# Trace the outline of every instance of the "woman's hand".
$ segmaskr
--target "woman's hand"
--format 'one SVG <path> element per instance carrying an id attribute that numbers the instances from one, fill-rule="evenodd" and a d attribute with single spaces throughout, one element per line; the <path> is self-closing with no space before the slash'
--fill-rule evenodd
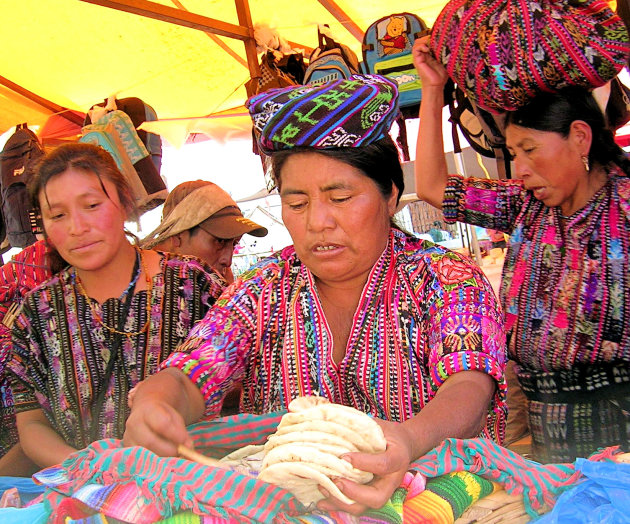
<path id="1" fill-rule="evenodd" d="M 134 402 L 134 406 L 127 421 L 123 441 L 124 446 L 143 446 L 161 456 L 177 456 L 179 444 L 192 448 L 192 441 L 186 429 L 186 425 L 182 416 L 171 405 L 158 399 L 145 398 L 138 402 Z"/>
<path id="2" fill-rule="evenodd" d="M 332 497 L 327 498 L 317 504 L 318 508 L 326 511 L 339 510 L 358 515 L 371 508 L 380 508 L 388 501 L 393 493 L 400 485 L 412 461 L 411 452 L 410 437 L 402 424 L 377 420 L 384 432 L 387 443 L 387 447 L 384 452 L 375 454 L 367 453 L 350 453 L 344 456 L 355 468 L 373 473 L 375 478 L 368 484 L 362 485 L 346 479 L 336 479 L 334 482 L 343 493 L 356 502 L 350 506 Z"/>
<path id="3" fill-rule="evenodd" d="M 415 41 L 412 50 L 412 54 L 415 67 L 421 80 L 423 89 L 434 87 L 443 87 L 448 79 L 448 75 L 444 67 L 432 54 L 428 44 L 430 36 L 425 36 Z"/>
<path id="4" fill-rule="evenodd" d="M 179 369 L 167 368 L 137 384 L 130 392 L 128 400 L 131 412 L 127 421 L 123 440 L 124 446 L 144 446 L 160 456 L 177 456 L 179 444 L 192 448 L 192 440 L 186 431 L 186 426 L 198 420 L 203 413 L 204 407 L 203 397 L 195 385 Z"/>

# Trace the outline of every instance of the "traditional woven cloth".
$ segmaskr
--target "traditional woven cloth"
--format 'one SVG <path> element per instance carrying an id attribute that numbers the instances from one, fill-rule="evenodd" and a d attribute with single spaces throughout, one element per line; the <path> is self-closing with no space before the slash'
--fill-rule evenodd
<path id="1" fill-rule="evenodd" d="M 481 435 L 502 442 L 505 423 L 505 344 L 500 312 L 492 288 L 478 267 L 460 255 L 392 229 L 386 248 L 373 267 L 361 295 L 349 337 L 346 355 L 337 366 L 332 359 L 333 341 L 316 288 L 315 278 L 290 246 L 255 266 L 224 293 L 204 319 L 196 325 L 185 343 L 163 365 L 179 368 L 195 383 L 205 398 L 207 416 L 218 414 L 222 400 L 235 381 L 243 380 L 242 412 L 261 413 L 283 410 L 297 396 L 318 394 L 336 403 L 346 405 L 385 420 L 403 422 L 420 412 L 449 377 L 461 371 L 476 370 L 491 376 L 498 385 Z"/>
<path id="2" fill-rule="evenodd" d="M 446 524 L 451 523 L 462 515 L 464 511 L 479 500 L 493 492 L 497 485 L 475 474 L 465 471 L 461 471 L 428 480 L 425 491 L 405 502 L 403 509 L 403 522 L 424 522 L 432 524 Z"/>
<path id="3" fill-rule="evenodd" d="M 615 167 L 609 174 L 609 181 L 584 207 L 568 218 L 564 234 L 559 209 L 546 207 L 517 181 L 502 181 L 450 176 L 443 205 L 444 216 L 449 221 L 459 221 L 504 231 L 510 235 L 500 292 L 509 338 L 509 352 L 519 367 L 518 373 L 525 386 L 538 383 L 547 396 L 543 399 L 530 396 L 534 401 L 547 403 L 547 407 L 532 405 L 534 412 L 530 409 L 531 427 L 542 428 L 532 434 L 536 449 L 544 449 L 546 441 L 559 443 L 551 453 L 535 457 L 540 461 L 571 462 L 579 455 L 586 456 L 600 447 L 618 444 L 630 438 L 630 433 L 622 412 L 611 405 L 601 413 L 609 413 L 598 423 L 592 406 L 581 406 L 575 392 L 579 382 L 587 390 L 581 397 L 589 396 L 588 391 L 613 386 L 626 389 L 612 391 L 613 400 L 626 398 L 630 358 L 630 292 L 630 179 Z M 575 381 L 575 375 L 568 373 L 567 381 L 558 379 L 560 374 L 576 367 L 593 370 Z M 575 431 L 566 425 L 581 419 L 591 421 L 585 426 L 575 424 Z M 581 413 L 577 418 L 566 408 L 572 402 Z M 602 373 L 603 365 L 615 366 L 616 372 Z M 568 446 L 567 439 L 575 442 Z"/>
<path id="4" fill-rule="evenodd" d="M 630 46 L 624 22 L 611 10 L 606 0 L 449 0 L 433 26 L 430 45 L 435 55 L 445 66 L 450 77 L 481 107 L 490 111 L 513 110 L 526 104 L 537 92 L 555 90 L 572 84 L 589 88 L 603 85 L 617 74 L 627 62 Z"/>
<path id="5" fill-rule="evenodd" d="M 265 154 L 298 146 L 306 146 L 318 148 L 357 147 L 369 144 L 386 136 L 397 113 L 398 92 L 396 84 L 381 76 L 375 75 L 354 75 L 348 80 L 344 79 L 319 85 L 302 85 L 270 90 L 250 98 L 246 103 L 252 118 L 255 130 L 259 135 L 258 140 L 260 148 Z"/>
<path id="6" fill-rule="evenodd" d="M 74 284 L 74 267 L 64 270 L 28 294 L 13 327 L 13 355 L 7 366 L 17 412 L 42 408 L 56 432 L 71 446 L 80 449 L 91 442 L 91 428 L 98 427 L 98 438 L 112 437 L 121 438 L 129 412 L 126 393 L 136 384 L 157 371 L 161 363 L 185 338 L 196 322 L 201 319 L 223 290 L 225 283 L 220 276 L 196 259 L 162 253 L 159 272 L 154 275 L 151 296 L 144 289 L 133 295 L 125 326 L 127 332 L 137 331 L 147 323 L 147 311 L 150 317 L 147 331 L 122 339 L 122 358 L 116 361 L 98 420 L 91 419 L 90 408 L 97 393 L 94 384 L 101 381 L 109 358 L 112 334 L 104 328 L 93 312 L 93 307 L 108 326 L 116 326 L 122 309 L 122 300 L 112 297 L 102 304 L 92 301 L 92 308 Z"/>
<path id="7" fill-rule="evenodd" d="M 48 249 L 45 241 L 41 240 L 25 248 L 17 254 L 8 262 L 0 267 L 0 321 L 3 321 L 8 310 L 11 305 L 20 303 L 25 294 L 51 276 L 47 257 Z M 13 397 L 9 382 L 5 374 L 5 367 L 10 357 L 12 344 L 10 330 L 4 323 L 0 323 L 0 457 L 4 455 L 18 440 L 13 401 Z"/>
<path id="8" fill-rule="evenodd" d="M 230 522 L 265 522 L 277 524 L 408 524 L 450 524 L 469 506 L 494 490 L 493 483 L 465 470 L 465 462 L 450 461 L 449 466 L 459 465 L 462 471 L 434 479 L 425 484 L 424 476 L 415 471 L 408 472 L 388 503 L 380 510 L 371 510 L 357 518 L 343 512 L 319 513 L 305 513 L 305 509 L 289 492 L 232 471 L 210 467 L 177 458 L 159 457 L 143 448 L 122 448 L 119 441 L 109 439 L 96 442 L 85 449 L 75 453 L 61 465 L 46 469 L 36 474 L 35 479 L 47 487 L 45 501 L 59 524 L 67 524 L 66 517 L 83 523 L 116 522 L 150 523 L 164 520 L 170 524 Z M 282 412 L 259 416 L 240 415 L 199 423 L 189 428 L 197 449 L 233 451 L 234 447 L 262 443 L 277 428 Z M 441 466 L 428 456 L 417 464 L 430 472 L 436 472 Z M 443 460 L 440 453 L 434 459 Z"/>
<path id="9" fill-rule="evenodd" d="M 429 477 L 436 477 L 457 471 L 468 471 L 498 483 L 510 494 L 523 494 L 526 510 L 533 518 L 553 507 L 556 497 L 577 481 L 580 475 L 572 464 L 543 465 L 525 458 L 487 439 L 457 439 L 449 438 L 433 450 L 412 464 L 413 469 Z"/>

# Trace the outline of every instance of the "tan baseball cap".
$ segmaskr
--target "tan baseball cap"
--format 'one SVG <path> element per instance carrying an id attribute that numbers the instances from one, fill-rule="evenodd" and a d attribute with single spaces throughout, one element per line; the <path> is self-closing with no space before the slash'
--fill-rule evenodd
<path id="1" fill-rule="evenodd" d="M 238 206 L 228 193 L 212 182 L 198 180 L 183 183 L 175 187 L 164 202 L 163 217 L 161 224 L 143 240 L 142 245 L 146 248 L 152 248 L 172 236 L 198 226 L 217 238 L 228 239 L 239 237 L 245 234 L 262 237 L 268 234 L 268 230 L 264 227 L 243 216 Z"/>

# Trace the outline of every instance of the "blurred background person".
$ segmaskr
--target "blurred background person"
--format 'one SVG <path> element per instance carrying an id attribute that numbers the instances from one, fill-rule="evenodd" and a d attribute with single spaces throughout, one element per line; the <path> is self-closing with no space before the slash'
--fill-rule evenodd
<path id="1" fill-rule="evenodd" d="M 268 232 L 266 228 L 244 217 L 237 204 L 226 191 L 210 181 L 196 180 L 181 183 L 172 190 L 164 203 L 161 224 L 142 241 L 143 247 L 181 254 L 196 256 L 213 268 L 230 284 L 233 280 L 231 267 L 234 250 L 244 233 L 263 238 Z"/>

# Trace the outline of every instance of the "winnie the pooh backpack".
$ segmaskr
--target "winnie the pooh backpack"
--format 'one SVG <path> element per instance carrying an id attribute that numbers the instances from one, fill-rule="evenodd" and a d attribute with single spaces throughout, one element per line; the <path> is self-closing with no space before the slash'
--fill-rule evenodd
<path id="1" fill-rule="evenodd" d="M 408 118 L 417 118 L 421 96 L 421 84 L 414 66 L 411 51 L 414 41 L 421 36 L 429 33 L 426 23 L 416 15 L 406 12 L 386 16 L 372 23 L 365 32 L 363 40 L 363 67 L 366 73 L 383 75 L 396 82 L 399 90 L 399 105 L 404 116 Z"/>

